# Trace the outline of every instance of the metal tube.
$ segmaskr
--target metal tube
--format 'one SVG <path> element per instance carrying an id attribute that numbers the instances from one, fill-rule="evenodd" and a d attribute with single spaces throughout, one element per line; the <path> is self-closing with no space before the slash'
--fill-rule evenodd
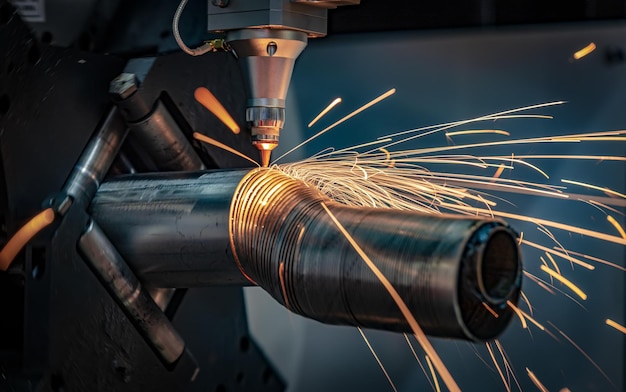
<path id="1" fill-rule="evenodd" d="M 139 91 L 139 83 L 135 74 L 129 73 L 123 73 L 111 82 L 109 91 L 113 100 L 120 109 L 134 136 L 148 153 L 160 170 L 167 171 L 200 170 L 206 169 L 204 164 L 185 136 L 182 131 L 160 99 L 154 105 L 148 104 Z"/>
<path id="2" fill-rule="evenodd" d="M 349 207 L 329 200 L 312 187 L 273 170 L 209 172 L 174 177 L 156 176 L 137 178 L 132 177 L 103 184 L 93 201 L 92 213 L 143 280 L 161 285 L 188 286 L 222 283 L 241 284 L 245 281 L 241 274 L 265 289 L 279 302 L 294 312 L 326 323 L 355 325 L 397 331 L 409 331 L 408 324 L 380 283 L 339 231 L 321 205 L 323 201 L 395 287 L 426 332 L 431 335 L 480 340 L 493 339 L 503 331 L 514 314 L 507 301 L 517 303 L 521 282 L 521 263 L 514 233 L 501 222 L 482 218 L 423 214 L 389 209 L 371 209 Z"/>
<path id="3" fill-rule="evenodd" d="M 119 114 L 117 108 L 113 107 L 108 113 L 98 131 L 90 140 L 65 184 L 64 189 L 64 193 L 72 197 L 73 201 L 88 203 L 95 193 L 115 158 L 127 134 L 127 128 Z"/>
<path id="4" fill-rule="evenodd" d="M 169 365 L 174 363 L 183 353 L 185 344 L 165 315 L 160 310 L 143 288 L 141 284 L 111 243 L 106 236 L 94 222 L 90 220 L 78 243 L 78 248 L 82 255 L 113 297 L 117 300 L 133 324 L 164 363 Z"/>

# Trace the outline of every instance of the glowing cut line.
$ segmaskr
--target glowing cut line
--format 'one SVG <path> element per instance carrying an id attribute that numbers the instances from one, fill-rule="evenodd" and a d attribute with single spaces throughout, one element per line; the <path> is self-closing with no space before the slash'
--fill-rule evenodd
<path id="1" fill-rule="evenodd" d="M 540 269 L 548 274 L 558 280 L 569 288 L 583 300 L 587 300 L 587 295 L 577 286 L 573 283 L 555 271 L 549 268 L 544 265 L 541 265 Z"/>
<path id="2" fill-rule="evenodd" d="M 450 392 L 460 392 L 461 390 L 457 384 L 419 325 L 406 304 L 402 299 L 396 289 L 361 248 L 323 202 L 322 201 L 321 205 L 339 230 L 363 260 L 369 268 L 383 285 L 390 295 L 409 324 L 416 338 L 426 353 L 431 359 L 435 367 L 439 373 Z"/>
<path id="3" fill-rule="evenodd" d="M 287 155 L 320 136 L 334 128 L 344 122 L 378 103 L 392 95 L 396 92 L 395 87 L 376 98 L 352 112 L 329 126 L 307 139 L 291 149 L 276 159 L 272 162 L 275 163 Z"/>
<path id="4" fill-rule="evenodd" d="M 193 137 L 198 140 L 222 149 L 231 153 L 247 160 L 251 162 L 257 166 L 260 167 L 258 163 L 251 158 L 240 152 L 214 139 L 200 133 L 194 131 Z"/>
<path id="5" fill-rule="evenodd" d="M 579 50 L 574 53 L 573 57 L 576 61 L 588 55 L 593 52 L 596 48 L 596 44 L 592 42 L 585 47 Z"/>
<path id="6" fill-rule="evenodd" d="M 0 271 L 6 271 L 16 256 L 27 243 L 38 233 L 53 222 L 55 217 L 54 209 L 48 208 L 38 214 L 21 227 L 9 240 L 0 252 Z"/>
<path id="7" fill-rule="evenodd" d="M 616 219 L 611 216 L 612 215 L 607 215 L 607 220 L 614 226 L 621 236 L 622 238 L 626 239 L 626 233 L 622 227 L 616 220 Z"/>
<path id="8" fill-rule="evenodd" d="M 337 105 L 342 102 L 342 99 L 338 97 L 334 100 L 324 109 L 308 124 L 308 128 L 310 128 L 311 127 Z"/>
<path id="9" fill-rule="evenodd" d="M 610 319 L 606 319 L 606 324 L 612 327 L 625 334 L 626 334 L 626 327 L 623 326 Z"/>
<path id="10" fill-rule="evenodd" d="M 394 384 L 384 366 L 375 352 L 369 341 L 365 335 L 360 327 L 356 327 L 367 345 L 378 364 L 381 369 L 386 377 L 392 388 L 395 392 L 398 392 L 397 389 Z"/>
<path id="11" fill-rule="evenodd" d="M 235 134 L 239 134 L 240 129 L 237 123 L 214 95 L 205 87 L 200 87 L 195 90 L 194 95 L 195 99 L 218 118 L 223 123 Z"/>

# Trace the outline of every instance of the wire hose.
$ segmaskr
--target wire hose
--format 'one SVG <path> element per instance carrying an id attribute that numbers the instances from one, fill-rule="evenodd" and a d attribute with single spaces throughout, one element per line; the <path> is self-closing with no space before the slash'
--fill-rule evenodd
<path id="1" fill-rule="evenodd" d="M 208 52 L 213 50 L 213 46 L 209 43 L 206 43 L 199 47 L 194 49 L 188 47 L 183 41 L 180 34 L 179 29 L 179 21 L 188 0 L 181 0 L 175 12 L 172 23 L 172 29 L 174 37 L 179 47 L 186 53 L 192 56 L 197 56 L 202 55 Z"/>
<path id="2" fill-rule="evenodd" d="M 506 328 L 514 313 L 506 302 L 517 303 L 521 284 L 521 262 L 514 233 L 501 222 L 481 218 L 423 214 L 398 210 L 348 207 L 330 200 L 305 183 L 291 178 L 277 170 L 254 170 L 241 181 L 233 199 L 230 222 L 232 249 L 241 271 L 252 281 L 266 290 L 279 302 L 294 312 L 329 324 L 344 324 L 403 332 L 410 332 L 409 326 L 387 292 L 338 230 L 321 204 L 325 204 L 395 287 L 427 334 L 481 341 L 494 339 Z"/>

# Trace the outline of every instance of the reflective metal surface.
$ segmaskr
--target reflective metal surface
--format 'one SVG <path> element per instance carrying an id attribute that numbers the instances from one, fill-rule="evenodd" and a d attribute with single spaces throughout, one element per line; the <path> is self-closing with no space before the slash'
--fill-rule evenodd
<path id="1" fill-rule="evenodd" d="M 521 280 L 521 265 L 513 233 L 499 222 L 482 219 L 427 215 L 387 209 L 365 209 L 348 207 L 329 201 L 311 187 L 273 170 L 223 171 L 167 175 L 129 176 L 102 184 L 90 208 L 93 216 L 143 281 L 161 287 L 190 287 L 214 284 L 249 284 L 244 275 L 267 291 L 279 302 L 294 312 L 327 323 L 357 325 L 396 331 L 408 331 L 408 325 L 380 284 L 332 223 L 320 203 L 325 202 L 398 290 L 426 332 L 432 335 L 481 340 L 493 339 L 505 328 L 513 314 L 506 301 L 517 302 Z"/>
<path id="2" fill-rule="evenodd" d="M 116 298 L 138 330 L 146 339 L 163 361 L 167 364 L 173 364 L 182 354 L 185 348 L 185 343 L 164 315 L 143 288 L 141 284 L 109 241 L 106 236 L 93 221 L 90 221 L 78 243 L 79 250 L 110 293 Z"/>
<path id="3" fill-rule="evenodd" d="M 152 286 L 163 287 L 193 287 L 219 284 L 226 285 L 250 284 L 242 275 L 233 260 L 228 233 L 228 219 L 230 205 L 236 186 L 248 170 L 211 172 L 159 174 L 123 177 L 104 183 L 92 201 L 91 212 L 93 217 L 141 279 Z"/>
<path id="4" fill-rule="evenodd" d="M 127 129 L 118 112 L 117 108 L 112 108 L 107 115 L 99 130 L 91 139 L 69 177 L 63 190 L 76 201 L 87 203 L 95 193 L 102 180 L 106 174 L 117 154 L 127 134 Z"/>
<path id="5" fill-rule="evenodd" d="M 431 335 L 490 341 L 505 329 L 514 313 L 506 301 L 517 302 L 521 283 L 521 263 L 514 234 L 500 222 L 477 218 L 464 218 L 442 215 L 429 215 L 397 210 L 349 207 L 329 200 L 305 183 L 294 180 L 275 170 L 252 171 L 241 183 L 234 198 L 231 214 L 233 249 L 242 269 L 250 278 L 291 311 L 329 324 L 344 324 L 396 331 L 411 332 L 408 324 L 385 288 L 337 228 L 320 203 L 325 203 L 331 212 L 396 289 L 426 333 Z"/>

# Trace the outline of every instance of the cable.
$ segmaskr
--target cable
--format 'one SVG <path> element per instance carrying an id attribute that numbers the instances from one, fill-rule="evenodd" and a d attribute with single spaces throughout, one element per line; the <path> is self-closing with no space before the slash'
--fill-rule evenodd
<path id="1" fill-rule="evenodd" d="M 182 13 L 187 2 L 187 0 L 182 0 L 176 10 L 172 23 L 172 30 L 176 41 L 179 47 L 186 53 L 192 56 L 197 56 L 202 55 L 215 49 L 211 43 L 206 43 L 198 48 L 192 49 L 185 45 L 180 35 L 178 25 L 180 17 Z"/>

